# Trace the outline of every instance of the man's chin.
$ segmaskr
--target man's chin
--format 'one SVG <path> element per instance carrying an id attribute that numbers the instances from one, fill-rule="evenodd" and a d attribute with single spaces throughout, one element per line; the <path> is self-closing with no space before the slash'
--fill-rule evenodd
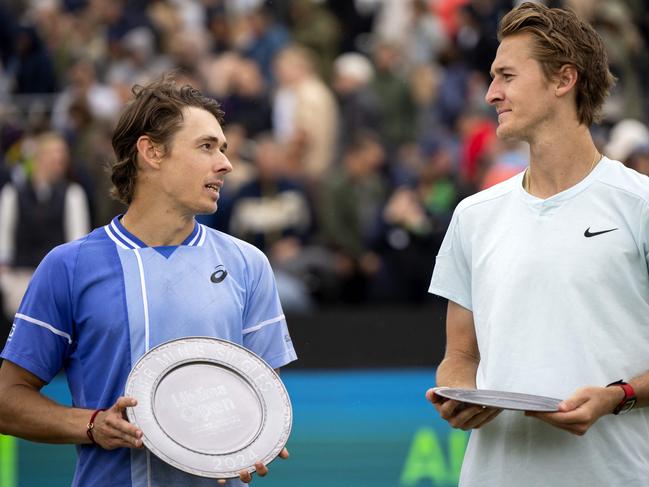
<path id="1" fill-rule="evenodd" d="M 498 126 L 496 129 L 496 134 L 499 139 L 507 141 L 513 140 L 517 140 L 518 138 L 515 132 L 516 131 L 514 131 L 507 127 L 502 126 Z"/>
<path id="2" fill-rule="evenodd" d="M 217 211 L 218 207 L 218 204 L 215 204 L 213 207 L 209 208 L 203 208 L 197 211 L 196 215 L 209 215 L 213 214 Z"/>

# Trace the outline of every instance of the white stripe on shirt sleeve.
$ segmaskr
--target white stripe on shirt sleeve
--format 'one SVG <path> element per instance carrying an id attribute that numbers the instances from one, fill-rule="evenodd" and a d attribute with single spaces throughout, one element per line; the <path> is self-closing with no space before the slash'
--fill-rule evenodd
<path id="1" fill-rule="evenodd" d="M 247 328 L 242 331 L 243 335 L 251 332 L 256 331 L 268 325 L 276 323 L 281 322 L 281 320 L 285 319 L 285 315 L 283 314 L 276 317 L 262 322 L 258 324 L 251 327 Z"/>
<path id="2" fill-rule="evenodd" d="M 16 313 L 15 317 L 47 329 L 53 333 L 57 335 L 67 339 L 68 343 L 71 344 L 72 342 L 71 337 L 69 334 L 59 330 L 47 323 L 20 313 Z"/>

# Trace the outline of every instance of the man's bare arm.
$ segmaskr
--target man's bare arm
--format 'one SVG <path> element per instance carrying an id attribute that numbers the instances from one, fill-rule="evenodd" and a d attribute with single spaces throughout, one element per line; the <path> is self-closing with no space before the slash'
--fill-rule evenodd
<path id="1" fill-rule="evenodd" d="M 44 443 L 71 443 L 76 444 L 91 443 L 86 433 L 87 426 L 93 411 L 84 409 L 62 406 L 41 394 L 40 389 L 45 385 L 43 381 L 30 372 L 5 359 L 0 370 L 0 433 Z M 127 422 L 123 415 L 125 408 L 136 404 L 136 400 L 129 398 L 119 398 L 115 405 L 97 415 L 94 422 L 93 437 L 102 448 L 111 449 L 121 447 L 141 447 L 141 430 Z"/>
<path id="2" fill-rule="evenodd" d="M 446 323 L 447 342 L 445 356 L 437 370 L 437 387 L 470 388 L 476 388 L 476 375 L 480 358 L 472 312 L 456 303 L 449 301 L 448 305 Z M 490 421 L 499 414 L 501 410 L 476 406 L 445 399 L 435 394 L 434 389 L 429 389 L 425 395 L 433 404 L 440 414 L 451 426 L 465 430 L 479 428 Z"/>
<path id="3" fill-rule="evenodd" d="M 437 370 L 437 386 L 468 388 L 476 388 L 476 374 L 480 359 L 472 312 L 449 300 L 447 311 L 446 324 L 446 348 L 445 355 Z"/>

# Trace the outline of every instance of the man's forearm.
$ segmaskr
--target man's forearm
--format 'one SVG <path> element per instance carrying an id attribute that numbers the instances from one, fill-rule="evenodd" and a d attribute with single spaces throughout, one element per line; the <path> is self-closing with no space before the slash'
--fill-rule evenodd
<path id="1" fill-rule="evenodd" d="M 463 354 L 457 353 L 455 354 L 447 355 L 440 364 L 437 370 L 436 377 L 437 386 L 464 388 L 476 388 L 476 377 L 479 360 L 471 356 Z"/>
<path id="2" fill-rule="evenodd" d="M 21 385 L 14 385 L 3 389 L 0 398 L 0 433 L 14 436 L 33 441 L 49 443 L 71 443 L 76 444 L 89 443 L 86 433 L 86 425 L 93 411 L 62 406 L 46 397 L 39 392 L 27 386 Z"/>
<path id="3" fill-rule="evenodd" d="M 635 377 L 630 380 L 627 379 L 627 381 L 634 389 L 637 398 L 636 407 L 649 407 L 649 372 L 645 372 L 644 374 Z"/>

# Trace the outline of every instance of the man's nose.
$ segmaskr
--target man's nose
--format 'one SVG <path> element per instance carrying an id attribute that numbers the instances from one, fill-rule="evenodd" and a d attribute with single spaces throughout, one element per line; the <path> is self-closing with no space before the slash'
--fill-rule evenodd
<path id="1" fill-rule="evenodd" d="M 487 92 L 485 96 L 485 100 L 488 104 L 492 105 L 496 103 L 497 101 L 502 100 L 502 94 L 498 85 L 494 79 L 490 84 Z"/>

